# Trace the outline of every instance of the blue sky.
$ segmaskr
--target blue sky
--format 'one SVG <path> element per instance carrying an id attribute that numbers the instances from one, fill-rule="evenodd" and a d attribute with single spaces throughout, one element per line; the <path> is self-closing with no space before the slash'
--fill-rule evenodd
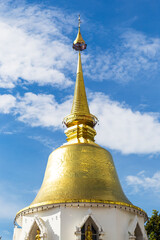
<path id="1" fill-rule="evenodd" d="M 97 132 L 96 142 L 111 151 L 121 183 L 126 194 L 132 203 L 142 208 L 150 215 L 153 209 L 160 210 L 160 96 L 159 92 L 160 86 L 160 18 L 159 12 L 160 4 L 159 0 L 123 0 L 79 1 L 49 0 L 47 1 L 0 1 L 0 134 L 0 235 L 6 240 L 11 240 L 13 232 L 13 220 L 17 211 L 31 203 L 41 185 L 48 157 L 51 152 L 65 142 L 64 128 L 62 124 L 63 117 L 70 113 L 76 75 L 77 55 L 72 49 L 72 43 L 77 33 L 77 22 L 78 14 L 81 13 L 81 32 L 88 45 L 82 56 L 85 83 L 91 112 L 99 118 L 99 124 L 96 128 Z"/>

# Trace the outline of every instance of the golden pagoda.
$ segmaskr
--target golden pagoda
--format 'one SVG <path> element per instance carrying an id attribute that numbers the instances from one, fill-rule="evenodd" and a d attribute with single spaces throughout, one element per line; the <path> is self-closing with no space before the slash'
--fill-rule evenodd
<path id="1" fill-rule="evenodd" d="M 141 211 L 145 214 L 142 209 L 136 207 L 128 200 L 123 191 L 119 180 L 111 154 L 107 150 L 96 144 L 94 139 L 96 132 L 94 128 L 97 122 L 97 118 L 93 115 L 90 112 L 87 100 L 83 75 L 81 59 L 81 53 L 87 46 L 81 35 L 80 28 L 80 19 L 79 22 L 79 28 L 77 37 L 73 44 L 73 48 L 78 52 L 78 59 L 77 74 L 72 108 L 70 114 L 63 119 L 67 129 L 65 133 L 67 137 L 67 142 L 52 152 L 49 157 L 42 185 L 37 195 L 31 205 L 18 212 L 16 217 L 22 215 L 28 211 L 41 207 L 59 204 L 90 203 L 117 205 L 129 207 Z"/>

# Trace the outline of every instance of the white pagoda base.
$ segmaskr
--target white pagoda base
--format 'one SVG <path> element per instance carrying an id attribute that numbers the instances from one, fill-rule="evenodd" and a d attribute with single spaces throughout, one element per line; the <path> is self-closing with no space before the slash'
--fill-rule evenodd
<path id="1" fill-rule="evenodd" d="M 144 225 L 144 219 L 146 218 L 146 214 L 142 211 L 132 207 L 123 206 L 114 204 L 106 204 L 72 203 L 74 204 L 69 204 L 51 205 L 40 207 L 28 210 L 21 213 L 17 217 L 17 222 L 22 228 L 15 226 L 13 240 L 35 240 L 36 232 L 39 227 L 41 239 L 48 240 L 81 240 L 85 239 L 85 233 L 86 229 L 85 225 L 88 224 L 93 226 L 95 230 L 95 235 L 93 236 L 93 240 L 148 240 L 145 230 Z"/>

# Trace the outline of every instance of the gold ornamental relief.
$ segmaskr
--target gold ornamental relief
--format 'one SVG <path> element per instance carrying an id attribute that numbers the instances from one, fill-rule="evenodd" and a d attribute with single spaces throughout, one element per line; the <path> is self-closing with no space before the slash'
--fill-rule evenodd
<path id="1" fill-rule="evenodd" d="M 41 240 L 40 235 L 40 231 L 41 230 L 37 229 L 37 234 L 35 238 L 35 240 Z"/>
<path id="2" fill-rule="evenodd" d="M 92 235 L 92 233 L 90 225 L 89 226 L 88 224 L 87 229 L 85 232 L 85 240 L 93 240 Z"/>

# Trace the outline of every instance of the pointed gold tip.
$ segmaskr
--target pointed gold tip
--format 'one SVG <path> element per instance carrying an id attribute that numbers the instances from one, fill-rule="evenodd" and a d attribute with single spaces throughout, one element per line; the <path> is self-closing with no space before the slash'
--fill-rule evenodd
<path id="1" fill-rule="evenodd" d="M 78 44 L 80 44 L 84 43 L 85 45 L 85 42 L 82 37 L 80 30 L 80 25 L 81 23 L 80 16 L 79 14 L 78 23 L 78 33 L 76 38 L 74 42 L 74 44 L 80 43 Z"/>
<path id="2" fill-rule="evenodd" d="M 83 44 L 81 43 L 85 44 L 85 42 L 82 37 L 80 30 L 80 27 L 79 27 L 77 36 L 74 42 L 74 44 L 78 44 L 76 43 Z"/>
<path id="3" fill-rule="evenodd" d="M 81 60 L 81 54 L 79 51 L 78 57 L 77 74 L 76 83 L 75 87 L 73 103 L 72 107 L 71 114 L 85 115 L 89 115 L 90 113 L 89 109 L 86 95 L 84 82 L 83 78 L 83 74 Z"/>

